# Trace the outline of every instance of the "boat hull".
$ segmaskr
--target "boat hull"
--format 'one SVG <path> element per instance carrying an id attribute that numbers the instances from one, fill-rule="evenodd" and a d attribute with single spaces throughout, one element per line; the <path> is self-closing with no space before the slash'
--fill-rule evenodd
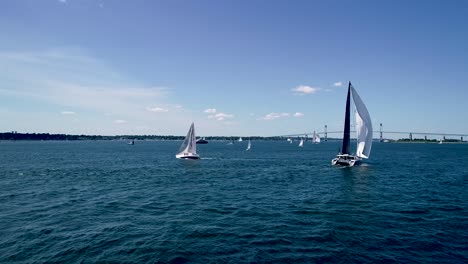
<path id="1" fill-rule="evenodd" d="M 187 153 L 183 153 L 185 154 L 178 154 L 177 153 L 176 158 L 181 159 L 200 159 L 199 155 L 197 154 Z"/>
<path id="2" fill-rule="evenodd" d="M 337 157 L 332 160 L 331 163 L 332 165 L 346 167 L 352 167 L 360 164 L 361 160 L 359 157 L 351 155 L 337 155 Z"/>

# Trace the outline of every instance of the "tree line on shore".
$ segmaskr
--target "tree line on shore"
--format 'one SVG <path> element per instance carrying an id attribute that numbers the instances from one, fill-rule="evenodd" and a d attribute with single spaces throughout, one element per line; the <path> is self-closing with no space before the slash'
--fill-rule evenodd
<path id="1" fill-rule="evenodd" d="M 61 134 L 39 133 L 27 133 L 8 132 L 4 133 L 0 133 L 0 140 L 64 140 L 62 141 L 71 140 L 183 140 L 186 136 L 160 135 L 117 135 L 113 136 L 95 135 L 75 135 Z M 210 136 L 204 138 L 207 140 L 236 140 L 240 137 L 222 136 Z M 285 140 L 281 137 L 266 137 L 254 136 L 249 138 L 253 140 Z"/>

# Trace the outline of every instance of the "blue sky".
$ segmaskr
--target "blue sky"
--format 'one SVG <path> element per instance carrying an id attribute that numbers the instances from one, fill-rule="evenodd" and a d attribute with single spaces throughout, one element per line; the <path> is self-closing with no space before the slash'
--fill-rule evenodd
<path id="1" fill-rule="evenodd" d="M 197 135 L 277 135 L 322 130 L 326 123 L 330 130 L 342 130 L 347 81 L 351 80 L 367 106 L 376 128 L 382 121 L 386 130 L 468 133 L 465 103 L 468 98 L 468 2 L 462 1 L 194 1 L 18 0 L 0 2 L 0 131 L 101 134 L 167 134 L 184 135 L 192 121 L 196 122 Z"/>

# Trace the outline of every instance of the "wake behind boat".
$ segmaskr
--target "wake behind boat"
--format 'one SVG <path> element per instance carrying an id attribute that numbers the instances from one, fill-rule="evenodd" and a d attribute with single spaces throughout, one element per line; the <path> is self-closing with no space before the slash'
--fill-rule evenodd
<path id="1" fill-rule="evenodd" d="M 366 159 L 369 158 L 372 145 L 372 124 L 370 116 L 365 105 L 354 88 L 349 81 L 346 106 L 342 148 L 340 153 L 331 161 L 332 165 L 347 166 L 351 167 L 360 163 L 362 159 Z M 357 136 L 357 145 L 356 154 L 352 156 L 350 149 L 350 118 L 351 98 L 354 103 L 356 112 L 355 119 L 355 125 Z"/>
<path id="2" fill-rule="evenodd" d="M 192 123 L 188 132 L 179 150 L 179 154 L 176 154 L 176 158 L 183 159 L 199 159 L 199 155 L 196 152 L 196 143 L 195 132 L 194 123 Z"/>

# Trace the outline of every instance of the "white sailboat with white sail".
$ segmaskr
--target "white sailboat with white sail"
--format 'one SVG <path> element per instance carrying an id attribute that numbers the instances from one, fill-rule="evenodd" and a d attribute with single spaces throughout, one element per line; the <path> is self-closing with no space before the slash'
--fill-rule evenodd
<path id="1" fill-rule="evenodd" d="M 243 141 L 242 137 L 239 137 L 238 142 L 242 142 Z"/>
<path id="2" fill-rule="evenodd" d="M 247 151 L 251 150 L 251 142 L 249 138 L 246 150 Z"/>
<path id="3" fill-rule="evenodd" d="M 179 150 L 179 154 L 176 154 L 176 158 L 183 159 L 198 159 L 200 158 L 198 154 L 196 152 L 196 141 L 194 123 L 192 123 L 188 132 Z"/>
<path id="4" fill-rule="evenodd" d="M 367 159 L 370 155 L 372 144 L 372 122 L 368 111 L 364 103 L 349 81 L 347 99 L 346 104 L 345 119 L 342 148 L 340 153 L 331 161 L 332 165 L 346 166 L 350 167 L 360 163 L 362 159 Z M 357 136 L 357 147 L 355 155 L 351 155 L 350 140 L 350 124 L 351 120 L 350 116 L 351 110 L 351 100 L 354 104 L 355 110 L 355 125 Z"/>
<path id="5" fill-rule="evenodd" d="M 319 134 L 317 134 L 314 130 L 312 141 L 314 144 L 319 144 L 321 141 Z"/>
<path id="6" fill-rule="evenodd" d="M 301 137 L 301 139 L 299 143 L 298 147 L 303 147 L 304 141 Z"/>

